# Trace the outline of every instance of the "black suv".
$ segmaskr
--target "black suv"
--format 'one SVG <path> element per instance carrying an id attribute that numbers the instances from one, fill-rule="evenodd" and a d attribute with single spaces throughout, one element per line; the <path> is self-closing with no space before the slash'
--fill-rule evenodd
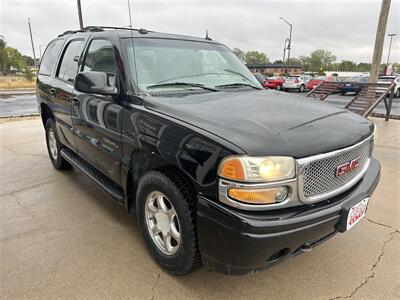
<path id="1" fill-rule="evenodd" d="M 365 215 L 369 198 L 379 181 L 380 163 L 372 157 L 375 124 L 358 115 L 345 110 L 290 94 L 263 89 L 246 67 L 226 46 L 212 40 L 140 30 L 104 27 L 89 27 L 84 30 L 66 32 L 49 43 L 41 62 L 37 82 L 37 99 L 45 130 L 49 156 L 56 170 L 73 166 L 88 176 L 100 187 L 131 212 L 136 213 L 144 239 L 154 259 L 169 272 L 176 275 L 186 274 L 202 265 L 230 274 L 241 274 L 261 270 L 312 248 L 336 234 L 348 230 Z"/>

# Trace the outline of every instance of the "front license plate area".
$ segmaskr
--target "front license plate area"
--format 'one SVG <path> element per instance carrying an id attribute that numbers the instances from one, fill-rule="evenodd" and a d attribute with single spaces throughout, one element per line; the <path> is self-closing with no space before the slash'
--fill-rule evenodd
<path id="1" fill-rule="evenodd" d="M 369 198 L 364 198 L 364 199 L 356 203 L 351 206 L 347 206 L 343 207 L 343 211 L 342 216 L 336 227 L 337 231 L 342 232 L 349 230 L 355 226 L 359 221 L 365 217 L 368 204 Z"/>
<path id="2" fill-rule="evenodd" d="M 355 226 L 359 221 L 365 217 L 367 209 L 369 198 L 366 198 L 354 205 L 350 208 L 347 216 L 346 229 L 346 231 L 349 230 Z"/>

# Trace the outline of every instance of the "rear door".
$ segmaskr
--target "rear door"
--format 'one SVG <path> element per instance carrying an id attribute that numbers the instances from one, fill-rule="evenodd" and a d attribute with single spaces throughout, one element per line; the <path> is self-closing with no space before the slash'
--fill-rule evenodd
<path id="1" fill-rule="evenodd" d="M 84 47 L 85 45 L 85 38 L 82 37 L 69 40 L 64 47 L 56 71 L 53 83 L 53 87 L 50 91 L 54 99 L 52 110 L 55 116 L 58 129 L 64 139 L 68 141 L 69 146 L 74 148 L 75 144 L 72 132 L 72 121 L 71 117 L 72 107 L 72 102 L 74 97 L 73 90 L 73 83 L 78 70 L 78 63 Z"/>
<path id="2" fill-rule="evenodd" d="M 94 165 L 101 171 L 116 182 L 120 182 L 121 142 L 121 116 L 122 106 L 120 105 L 117 97 L 102 95 L 88 94 L 76 92 L 75 101 L 73 107 L 73 127 L 74 137 L 79 154 Z M 95 38 L 90 41 L 84 56 L 81 68 L 81 71 L 93 71 L 106 73 L 108 77 L 115 81 L 117 77 L 117 67 L 114 47 L 111 41 L 105 38 Z"/>

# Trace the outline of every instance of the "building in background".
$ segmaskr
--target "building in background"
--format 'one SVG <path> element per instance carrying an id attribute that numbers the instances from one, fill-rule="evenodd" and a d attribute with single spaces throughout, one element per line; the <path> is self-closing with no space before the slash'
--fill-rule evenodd
<path id="1" fill-rule="evenodd" d="M 297 75 L 301 74 L 301 66 L 298 64 L 288 64 L 290 65 L 282 64 L 247 64 L 247 66 L 252 73 L 260 73 L 264 75 L 273 76 L 277 76 L 287 74 L 293 75 Z"/>

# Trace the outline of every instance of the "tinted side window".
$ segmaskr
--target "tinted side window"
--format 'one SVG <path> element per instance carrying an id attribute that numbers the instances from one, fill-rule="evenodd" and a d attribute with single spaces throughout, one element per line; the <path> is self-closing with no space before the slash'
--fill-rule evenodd
<path id="1" fill-rule="evenodd" d="M 64 40 L 58 39 L 60 40 L 55 40 L 50 43 L 47 47 L 45 51 L 42 59 L 40 65 L 39 71 L 38 73 L 42 75 L 51 75 L 51 73 L 53 69 L 63 44 Z"/>
<path id="2" fill-rule="evenodd" d="M 65 50 L 56 76 L 69 82 L 73 83 L 74 80 L 77 73 L 78 67 L 78 59 L 75 58 L 79 57 L 83 49 L 84 44 L 84 40 L 76 40 L 70 42 L 67 46 Z"/>
<path id="3" fill-rule="evenodd" d="M 83 66 L 83 71 L 93 71 L 109 73 L 115 74 L 117 70 L 113 48 L 113 46 L 111 42 L 107 40 L 101 39 L 98 39 L 91 41 L 89 48 L 86 54 L 85 59 Z"/>

